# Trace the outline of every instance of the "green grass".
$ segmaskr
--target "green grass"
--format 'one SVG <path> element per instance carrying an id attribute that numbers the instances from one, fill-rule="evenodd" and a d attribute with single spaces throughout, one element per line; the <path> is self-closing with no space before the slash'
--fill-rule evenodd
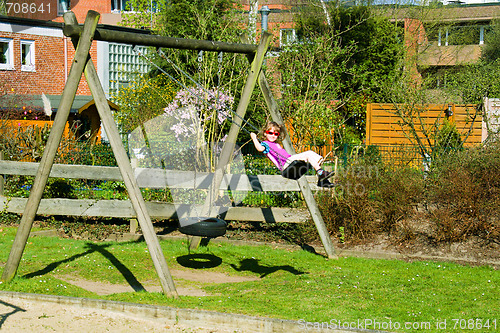
<path id="1" fill-rule="evenodd" d="M 182 296 L 178 299 L 168 299 L 162 293 L 131 292 L 101 296 L 62 281 L 57 277 L 68 276 L 103 282 L 140 285 L 146 281 L 159 281 L 144 242 L 102 243 L 45 237 L 29 238 L 17 276 L 12 282 L 0 284 L 0 290 L 97 298 L 130 302 L 209 310 L 284 319 L 300 320 L 309 326 L 344 323 L 359 322 L 362 328 L 381 329 L 400 326 L 400 331 L 420 331 L 405 328 L 405 323 L 422 327 L 432 325 L 424 331 L 462 331 L 468 320 L 474 320 L 473 328 L 477 328 L 478 322 L 489 323 L 490 328 L 482 331 L 496 331 L 500 325 L 500 313 L 498 309 L 500 277 L 499 272 L 489 267 L 471 267 L 445 262 L 408 262 L 396 260 L 381 260 L 350 257 L 330 260 L 313 253 L 272 248 L 268 246 L 239 246 L 211 243 L 208 248 L 202 248 L 189 254 L 186 241 L 160 241 L 170 269 L 204 272 L 218 272 L 233 276 L 247 276 L 261 279 L 235 283 L 189 283 L 201 285 L 210 296 Z M 15 233 L 15 228 L 0 227 L 0 262 L 6 263 Z M 445 321 L 447 326 L 446 330 L 436 328 L 437 323 Z M 193 260 L 193 255 L 200 257 L 199 261 Z"/>

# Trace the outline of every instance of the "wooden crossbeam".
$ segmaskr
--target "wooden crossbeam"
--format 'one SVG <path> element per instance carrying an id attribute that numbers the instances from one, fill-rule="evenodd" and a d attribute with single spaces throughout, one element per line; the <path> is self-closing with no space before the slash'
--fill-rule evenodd
<path id="1" fill-rule="evenodd" d="M 212 181 L 213 173 L 205 173 L 188 171 L 168 170 L 145 168 L 135 168 L 134 173 L 139 187 L 143 188 L 158 189 L 163 189 L 167 188 L 208 189 Z M 261 191 L 265 192 L 288 191 L 300 191 L 300 187 L 296 181 L 284 178 L 280 175 L 261 175 L 225 174 L 220 184 L 219 190 L 230 189 L 240 191 Z M 53 164 L 49 177 L 54 178 L 82 179 L 114 181 L 123 181 L 123 178 L 118 167 L 73 165 Z M 0 173 L 6 175 L 12 175 L 35 176 L 40 163 L 28 162 L 4 161 L 0 160 Z M 311 188 L 317 190 L 324 190 L 316 186 L 317 176 L 304 176 Z"/>
<path id="2" fill-rule="evenodd" d="M 79 199 L 53 198 L 55 199 L 42 199 L 38 208 L 37 214 L 42 215 L 54 215 L 88 217 L 106 217 L 129 218 L 136 218 L 136 213 L 130 201 L 126 200 L 103 200 Z M 225 220 L 232 221 L 246 221 L 276 223 L 302 223 L 307 221 L 310 217 L 307 209 L 297 208 L 288 208 L 270 207 L 266 208 L 254 207 L 226 207 L 214 206 L 214 212 L 221 213 Z M 146 202 L 146 207 L 151 218 L 164 219 L 177 219 L 177 209 L 185 211 L 187 207 L 192 207 L 192 205 L 183 205 L 161 202 Z M 23 212 L 27 202 L 27 198 L 13 198 L 0 196 L 0 211 L 19 214 Z M 202 206 L 195 206 L 194 209 L 200 209 Z"/>

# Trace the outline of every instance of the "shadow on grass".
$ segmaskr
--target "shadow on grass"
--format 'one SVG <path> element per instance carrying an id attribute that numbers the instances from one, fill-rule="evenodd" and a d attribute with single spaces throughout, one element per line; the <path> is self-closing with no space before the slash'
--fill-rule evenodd
<path id="1" fill-rule="evenodd" d="M 205 253 L 207 254 L 190 254 L 182 256 L 176 258 L 177 261 L 181 266 L 190 268 L 199 269 L 211 268 L 219 266 L 222 262 L 221 258 L 211 254 Z"/>
<path id="2" fill-rule="evenodd" d="M 30 279 L 31 278 L 44 275 L 54 270 L 61 265 L 66 263 L 71 262 L 77 259 L 85 256 L 94 252 L 98 252 L 111 262 L 123 276 L 126 280 L 129 285 L 136 291 L 145 291 L 144 286 L 138 281 L 130 270 L 124 265 L 110 252 L 106 248 L 114 244 L 105 244 L 99 245 L 91 243 L 87 243 L 86 246 L 88 250 L 79 254 L 73 256 L 63 260 L 51 263 L 44 268 L 35 272 L 24 275 L 24 278 Z"/>
<path id="3" fill-rule="evenodd" d="M 308 273 L 306 272 L 300 271 L 289 265 L 273 266 L 268 266 L 259 264 L 259 259 L 242 259 L 238 268 L 235 264 L 230 264 L 232 268 L 238 271 L 249 271 L 260 275 L 260 279 L 268 275 L 276 272 L 280 270 L 286 271 L 295 275 L 300 275 Z"/>

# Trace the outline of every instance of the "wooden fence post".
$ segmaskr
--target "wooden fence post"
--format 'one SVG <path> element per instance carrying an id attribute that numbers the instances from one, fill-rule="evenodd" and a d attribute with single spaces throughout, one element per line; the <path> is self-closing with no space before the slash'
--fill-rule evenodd
<path id="1" fill-rule="evenodd" d="M 0 196 L 2 196 L 4 195 L 4 191 L 5 177 L 3 174 L 0 174 Z M 0 160 L 3 160 L 4 156 L 4 152 L 2 151 L 0 151 Z"/>
<path id="2" fill-rule="evenodd" d="M 61 101 L 57 111 L 43 155 L 23 214 L 20 223 L 18 230 L 2 275 L 1 280 L 7 282 L 13 279 L 17 271 L 38 207 L 53 164 L 56 153 L 62 137 L 63 133 L 77 90 L 84 68 L 88 58 L 93 36 L 100 16 L 96 11 L 88 11 L 81 38 L 75 53 L 75 55 L 66 84 L 63 91 Z"/>
<path id="3" fill-rule="evenodd" d="M 136 218 L 131 218 L 129 222 L 130 226 L 130 234 L 135 234 L 137 232 L 138 222 Z"/>
<path id="4" fill-rule="evenodd" d="M 298 181 L 299 186 L 303 195 L 312 218 L 318 231 L 326 253 L 329 258 L 337 258 L 333 244 L 313 194 L 305 177 L 301 177 Z M 270 87 L 263 71 L 259 76 L 259 85 L 271 114 L 273 121 L 284 125 L 284 121 L 279 111 L 279 107 L 274 98 Z M 295 154 L 295 149 L 287 132 L 283 142 L 284 148 L 291 154 Z"/>

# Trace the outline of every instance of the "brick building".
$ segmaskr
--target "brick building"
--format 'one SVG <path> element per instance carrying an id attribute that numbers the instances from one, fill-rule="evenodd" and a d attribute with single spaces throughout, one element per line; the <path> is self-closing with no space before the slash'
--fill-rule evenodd
<path id="1" fill-rule="evenodd" d="M 33 0 L 34 6 L 23 12 L 23 6 L 12 6 L 6 8 L 8 16 L 0 16 L 0 114 L 0 118 L 16 118 L 35 121 L 49 121 L 54 118 L 42 112 L 44 104 L 42 94 L 46 96 L 50 102 L 52 112 L 56 112 L 69 72 L 75 51 L 70 39 L 63 35 L 63 15 L 68 3 L 75 14 L 79 23 L 84 23 L 88 10 L 94 10 L 101 13 L 100 24 L 116 24 L 120 19 L 120 9 L 125 1 L 95 0 L 73 0 L 69 2 L 62 0 Z M 128 72 L 148 72 L 148 67 L 131 51 L 133 46 L 94 41 L 90 52 L 105 91 L 109 95 L 110 87 L 115 90 L 120 83 L 126 82 Z M 95 122 L 99 120 L 89 87 L 82 76 L 71 112 L 71 119 L 87 125 L 80 130 L 94 129 L 99 127 Z M 117 106 L 110 102 L 111 107 L 116 109 Z"/>

